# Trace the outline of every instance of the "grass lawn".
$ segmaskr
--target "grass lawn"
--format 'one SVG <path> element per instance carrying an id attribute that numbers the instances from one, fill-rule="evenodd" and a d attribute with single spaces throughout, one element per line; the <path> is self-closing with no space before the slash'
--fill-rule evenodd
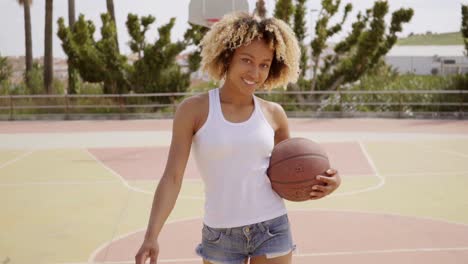
<path id="1" fill-rule="evenodd" d="M 398 40 L 397 45 L 464 45 L 462 35 L 460 32 L 449 32 L 451 33 L 431 34 L 416 34 L 406 38 L 402 38 Z"/>

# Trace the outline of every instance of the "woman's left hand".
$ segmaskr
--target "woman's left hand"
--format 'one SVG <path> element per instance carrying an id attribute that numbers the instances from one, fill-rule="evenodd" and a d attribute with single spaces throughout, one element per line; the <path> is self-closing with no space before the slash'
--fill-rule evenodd
<path id="1" fill-rule="evenodd" d="M 334 191 L 339 187 L 341 183 L 341 179 L 339 175 L 337 170 L 333 169 L 328 169 L 325 174 L 327 175 L 318 175 L 316 179 L 324 183 L 323 185 L 315 185 L 312 187 L 312 191 L 310 194 L 310 199 L 313 200 L 319 199 L 324 197 L 330 194 Z"/>

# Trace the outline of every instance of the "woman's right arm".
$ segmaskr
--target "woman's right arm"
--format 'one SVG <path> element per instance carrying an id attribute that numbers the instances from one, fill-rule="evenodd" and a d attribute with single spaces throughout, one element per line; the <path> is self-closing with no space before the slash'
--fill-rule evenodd
<path id="1" fill-rule="evenodd" d="M 159 252 L 157 241 L 160 232 L 164 224 L 174 207 L 181 188 L 183 176 L 189 156 L 192 140 L 194 134 L 198 100 L 195 98 L 190 98 L 183 101 L 178 107 L 174 117 L 172 133 L 172 138 L 169 153 L 165 169 L 154 196 L 148 225 L 143 244 L 135 257 L 136 264 L 144 264 L 147 258 L 151 258 L 151 263 L 156 263 L 157 256 Z"/>

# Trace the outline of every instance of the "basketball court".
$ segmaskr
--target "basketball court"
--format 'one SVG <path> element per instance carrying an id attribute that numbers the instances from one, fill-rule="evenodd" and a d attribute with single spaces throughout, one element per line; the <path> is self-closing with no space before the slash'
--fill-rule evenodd
<path id="1" fill-rule="evenodd" d="M 342 177 L 342 186 L 332 195 L 321 200 L 287 204 L 297 248 L 293 263 L 305 263 L 467 263 L 468 259 L 468 142 L 468 121 L 369 119 L 290 119 L 292 135 L 309 138 L 322 144 Z M 98 263 L 115 264 L 134 263 L 134 257 L 142 241 L 149 215 L 154 191 L 165 165 L 171 136 L 171 120 L 129 120 L 125 121 L 72 121 L 0 122 L 0 263 L 42 263 L 73 264 Z M 159 263 L 202 263 L 193 250 L 200 241 L 204 201 L 203 186 L 194 162 L 191 158 L 186 170 L 182 191 L 176 205 L 160 237 L 161 250 Z"/>

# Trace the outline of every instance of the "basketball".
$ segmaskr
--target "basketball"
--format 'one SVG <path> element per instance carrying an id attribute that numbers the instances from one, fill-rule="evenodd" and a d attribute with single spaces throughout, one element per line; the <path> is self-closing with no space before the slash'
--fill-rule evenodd
<path id="1" fill-rule="evenodd" d="M 304 201 L 310 199 L 310 194 L 314 185 L 324 185 L 324 183 L 316 179 L 316 175 L 325 175 L 326 170 L 330 168 L 329 160 L 327 154 L 319 144 L 308 139 L 302 138 L 291 138 L 278 143 L 274 148 L 270 158 L 270 162 L 267 174 L 270 179 L 273 189 L 284 199 L 292 201 Z"/>

